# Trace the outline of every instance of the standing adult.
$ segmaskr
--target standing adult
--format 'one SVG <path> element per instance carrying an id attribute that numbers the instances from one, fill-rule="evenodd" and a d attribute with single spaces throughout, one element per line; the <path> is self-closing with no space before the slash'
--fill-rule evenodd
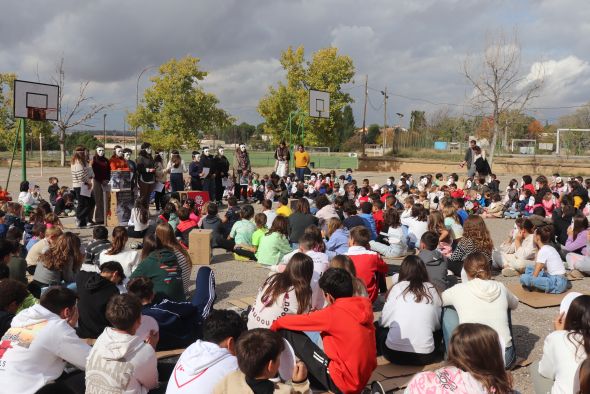
<path id="1" fill-rule="evenodd" d="M 215 185 L 215 200 L 218 206 L 222 204 L 223 193 L 225 188 L 223 185 L 223 180 L 227 180 L 229 173 L 229 168 L 230 164 L 227 158 L 224 154 L 224 147 L 218 147 L 218 151 L 215 157 L 215 166 L 216 170 Z"/>
<path id="2" fill-rule="evenodd" d="M 201 180 L 200 176 L 202 172 L 202 167 L 200 162 L 201 158 L 201 154 L 197 151 L 192 151 L 192 161 L 189 165 L 189 170 L 191 190 L 196 191 L 200 191 L 203 189 Z"/>
<path id="3" fill-rule="evenodd" d="M 308 166 L 310 162 L 310 157 L 309 153 L 305 151 L 304 147 L 301 143 L 298 147 L 298 150 L 294 153 L 295 163 L 295 169 L 297 178 L 301 181 L 305 180 L 304 179 L 304 175 L 308 169 Z"/>
<path id="4" fill-rule="evenodd" d="M 164 167 L 164 152 L 157 152 L 154 159 L 155 169 L 155 182 L 156 180 L 155 189 L 156 187 L 154 199 L 155 201 L 156 210 L 159 211 L 164 208 L 165 202 L 165 197 L 164 199 L 166 193 L 165 189 L 166 177 L 166 171 Z"/>
<path id="5" fill-rule="evenodd" d="M 203 153 L 201 157 L 201 166 L 203 170 L 201 177 L 202 182 L 203 186 L 203 191 L 208 191 L 210 201 L 215 201 L 215 172 L 213 156 L 211 154 L 209 147 L 203 147 Z"/>
<path id="6" fill-rule="evenodd" d="M 290 154 L 289 149 L 286 145 L 285 141 L 283 139 L 279 145 L 275 152 L 274 156 L 276 160 L 275 167 L 275 172 L 281 177 L 286 176 L 289 172 L 289 168 Z"/>
<path id="7" fill-rule="evenodd" d="M 184 191 L 184 174 L 188 171 L 186 166 L 180 155 L 178 150 L 173 150 L 169 161 L 166 170 L 166 172 L 170 174 L 171 191 L 174 192 Z"/>
<path id="8" fill-rule="evenodd" d="M 152 148 L 150 143 L 143 142 L 137 160 L 137 167 L 139 190 L 139 197 L 148 207 L 151 192 L 155 182 L 155 163 L 152 154 Z"/>
<path id="9" fill-rule="evenodd" d="M 88 192 L 92 187 L 92 179 L 90 175 L 88 163 L 86 158 L 85 149 L 83 146 L 76 146 L 71 162 L 72 185 L 78 202 L 76 209 L 76 219 L 79 228 L 86 227 L 89 213 L 89 208 L 91 199 Z M 85 191 L 82 195 L 82 190 L 83 186 Z"/>
<path id="10" fill-rule="evenodd" d="M 93 184 L 93 192 L 96 205 L 94 215 L 94 220 L 95 224 L 104 224 L 105 221 L 106 207 L 108 200 L 108 184 L 110 180 L 110 162 L 105 156 L 105 148 L 99 145 L 96 149 L 96 154 L 93 158 L 91 167 L 94 173 Z"/>
<path id="11" fill-rule="evenodd" d="M 236 150 L 234 163 L 235 167 L 236 176 L 235 189 L 234 196 L 245 200 L 247 195 L 247 184 L 243 185 L 242 179 L 250 173 L 251 169 L 251 164 L 248 152 L 246 148 L 246 145 L 242 143 L 239 146 L 238 150 Z"/>
<path id="12" fill-rule="evenodd" d="M 476 169 L 474 165 L 475 155 L 473 151 L 477 145 L 477 140 L 470 140 L 469 144 L 469 148 L 465 151 L 464 161 L 460 164 L 460 168 L 467 167 L 467 177 L 472 178 L 475 174 Z"/>
<path id="13" fill-rule="evenodd" d="M 93 220 L 94 218 L 94 211 L 96 204 L 93 191 L 90 194 L 90 200 L 87 211 L 88 213 L 87 219 L 87 223 L 91 226 L 95 224 Z M 88 170 L 90 179 L 94 179 L 94 171 L 91 165 L 90 154 L 89 148 L 85 148 L 85 152 L 86 162 L 89 163 Z"/>
<path id="14" fill-rule="evenodd" d="M 116 214 L 119 220 L 119 221 L 126 222 L 129 220 L 133 203 L 133 190 L 125 190 L 123 191 L 116 192 L 117 203 L 116 208 Z M 120 171 L 131 172 L 128 162 L 125 158 L 125 150 L 119 145 L 114 146 L 114 153 L 111 157 L 110 162 L 110 168 L 111 172 L 116 171 Z M 133 187 L 135 180 L 132 172 L 131 187 Z"/>
<path id="15" fill-rule="evenodd" d="M 138 176 L 137 171 L 137 165 L 135 161 L 131 159 L 132 151 L 130 148 L 127 148 L 123 149 L 123 156 L 126 162 L 130 172 L 131 172 L 132 190 L 135 191 L 138 184 L 138 179 L 137 181 Z"/>

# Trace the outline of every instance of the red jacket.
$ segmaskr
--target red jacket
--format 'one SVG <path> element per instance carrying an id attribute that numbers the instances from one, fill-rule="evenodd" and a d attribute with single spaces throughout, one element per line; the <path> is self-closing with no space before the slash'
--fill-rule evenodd
<path id="1" fill-rule="evenodd" d="M 360 246 L 351 246 L 346 254 L 351 258 L 354 264 L 357 275 L 357 277 L 363 281 L 367 288 L 368 293 L 371 303 L 375 301 L 378 295 L 378 286 L 376 277 L 376 273 L 386 274 L 389 269 L 379 254 Z"/>
<path id="2" fill-rule="evenodd" d="M 375 222 L 377 235 L 378 237 L 383 225 L 384 219 L 384 215 L 383 210 L 379 210 L 374 212 L 373 213 L 373 217 Z"/>
<path id="3" fill-rule="evenodd" d="M 329 360 L 328 369 L 331 377 L 336 386 L 344 393 L 359 393 L 364 388 L 377 364 L 376 359 L 375 330 L 373 324 L 373 314 L 371 302 L 365 297 L 347 297 L 336 299 L 334 303 L 321 310 L 304 315 L 288 315 L 275 320 L 270 329 L 274 331 L 285 329 L 300 331 L 320 331 L 324 346 L 324 350 Z"/>

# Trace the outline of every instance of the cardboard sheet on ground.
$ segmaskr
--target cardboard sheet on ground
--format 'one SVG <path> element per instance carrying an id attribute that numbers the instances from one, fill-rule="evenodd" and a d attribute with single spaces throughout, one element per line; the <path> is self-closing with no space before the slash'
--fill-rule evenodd
<path id="1" fill-rule="evenodd" d="M 520 302 L 534 308 L 543 308 L 557 306 L 559 305 L 566 294 L 572 291 L 571 289 L 564 293 L 560 294 L 550 294 L 534 291 L 530 292 L 522 288 L 522 286 L 518 283 L 510 283 L 512 284 L 507 284 L 507 288 L 520 300 Z"/>

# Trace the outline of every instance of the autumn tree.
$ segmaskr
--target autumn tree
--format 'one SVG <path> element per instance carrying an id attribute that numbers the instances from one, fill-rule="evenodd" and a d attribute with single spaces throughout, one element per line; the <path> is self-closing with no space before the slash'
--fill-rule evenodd
<path id="1" fill-rule="evenodd" d="M 537 119 L 534 120 L 528 124 L 527 129 L 528 134 L 530 138 L 536 139 L 537 138 L 539 134 L 544 132 L 544 127 Z"/>
<path id="2" fill-rule="evenodd" d="M 206 92 L 199 84 L 207 76 L 207 72 L 200 69 L 199 64 L 199 59 L 191 56 L 187 56 L 181 59 L 172 59 L 160 66 L 158 74 L 151 78 L 153 85 L 145 90 L 143 99 L 135 112 L 129 113 L 127 119 L 132 128 L 143 128 L 142 139 L 150 143 L 158 149 L 169 150 L 183 146 L 195 147 L 199 145 L 199 133 L 208 133 L 231 124 L 231 116 L 218 106 L 219 101 L 214 94 Z"/>
<path id="3" fill-rule="evenodd" d="M 521 73 L 521 48 L 515 32 L 512 37 L 508 37 L 502 32 L 495 37 L 489 39 L 478 65 L 474 67 L 472 63 L 472 59 L 468 57 L 463 64 L 464 75 L 473 87 L 473 94 L 472 99 L 473 105 L 483 113 L 491 114 L 493 125 L 491 132 L 491 142 L 488 157 L 488 161 L 492 164 L 498 136 L 501 128 L 500 119 L 501 114 L 507 111 L 515 109 L 521 112 L 530 100 L 536 97 L 543 82 L 543 70 L 539 66 L 533 70 L 535 74 L 533 79 Z"/>
<path id="4" fill-rule="evenodd" d="M 310 60 L 305 60 L 304 48 L 301 46 L 296 49 L 290 47 L 281 54 L 280 61 L 286 73 L 286 81 L 278 83 L 276 87 L 270 86 L 266 95 L 259 101 L 258 111 L 265 120 L 265 133 L 272 135 L 274 140 L 288 139 L 288 121 L 290 113 L 297 111 L 305 115 L 308 109 L 309 89 L 326 91 L 330 93 L 330 111 L 329 118 L 312 118 L 308 116 L 303 116 L 303 123 L 305 131 L 305 144 L 312 145 L 325 145 L 333 147 L 339 145 L 341 133 L 336 131 L 337 124 L 342 121 L 344 107 L 353 101 L 350 95 L 342 91 L 342 86 L 352 81 L 355 72 L 353 63 L 350 57 L 338 54 L 338 49 L 333 47 L 321 49 L 314 53 Z"/>

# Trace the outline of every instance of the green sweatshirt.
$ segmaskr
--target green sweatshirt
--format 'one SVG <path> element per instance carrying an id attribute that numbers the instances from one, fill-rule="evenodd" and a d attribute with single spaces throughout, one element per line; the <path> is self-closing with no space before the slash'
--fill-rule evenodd
<path id="1" fill-rule="evenodd" d="M 284 235 L 277 232 L 265 235 L 261 240 L 256 253 L 258 263 L 265 265 L 276 265 L 283 257 L 285 255 L 289 253 L 293 250 L 290 245 L 288 240 Z"/>
<path id="2" fill-rule="evenodd" d="M 174 253 L 166 249 L 160 249 L 152 252 L 140 263 L 130 276 L 132 278 L 143 276 L 150 278 L 153 282 L 156 299 L 166 298 L 172 301 L 182 302 L 186 301 L 183 290 L 181 273 L 181 269 Z"/>

